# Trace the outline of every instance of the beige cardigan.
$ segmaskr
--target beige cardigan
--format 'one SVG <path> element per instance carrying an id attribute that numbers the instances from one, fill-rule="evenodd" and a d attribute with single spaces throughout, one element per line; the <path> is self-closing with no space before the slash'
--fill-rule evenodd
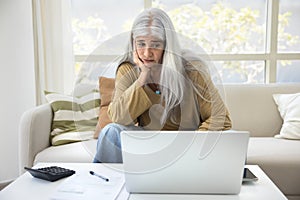
<path id="1" fill-rule="evenodd" d="M 190 65 L 186 65 L 186 72 L 189 79 L 195 84 L 203 88 L 201 92 L 201 96 L 191 87 L 185 89 L 185 94 L 183 102 L 178 106 L 170 111 L 168 118 L 164 124 L 160 124 L 160 116 L 161 118 L 163 108 L 160 103 L 160 95 L 151 90 L 148 86 L 141 87 L 136 81 L 137 81 L 139 74 L 139 70 L 130 63 L 126 62 L 121 64 L 118 69 L 116 77 L 115 89 L 112 101 L 108 108 L 108 114 L 112 122 L 127 125 L 131 125 L 137 123 L 146 130 L 227 130 L 231 128 L 231 122 L 228 111 L 217 89 L 212 82 L 208 73 L 201 73 Z"/>

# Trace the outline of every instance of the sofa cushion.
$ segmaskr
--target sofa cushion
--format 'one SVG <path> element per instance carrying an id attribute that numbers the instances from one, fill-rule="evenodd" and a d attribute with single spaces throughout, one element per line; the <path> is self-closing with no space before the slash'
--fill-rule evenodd
<path id="1" fill-rule="evenodd" d="M 293 139 L 300 139 L 300 93 L 296 93 L 294 94 L 273 94 L 273 97 L 275 101 L 278 106 L 278 109 L 283 120 L 283 124 L 279 135 L 274 136 L 278 138 Z"/>
<path id="2" fill-rule="evenodd" d="M 95 130 L 98 119 L 98 115 L 100 106 L 100 97 L 98 91 L 94 91 L 83 96 L 79 97 L 71 96 L 57 93 L 49 92 L 45 91 L 45 96 L 47 100 L 50 104 L 54 115 L 53 118 L 51 132 L 51 145 L 59 145 L 68 143 L 73 142 L 86 140 L 91 139 Z"/>
<path id="3" fill-rule="evenodd" d="M 287 83 L 285 84 L 252 84 L 254 85 L 247 84 L 243 85 L 239 84 L 232 84 L 224 85 L 225 97 L 225 102 L 229 110 L 230 116 L 232 120 L 232 129 L 237 130 L 245 130 L 250 131 L 251 137 L 273 137 L 279 133 L 282 125 L 282 119 L 278 111 L 277 106 L 275 103 L 272 95 L 276 93 L 284 94 L 295 93 L 300 92 L 300 83 Z"/>
<path id="4" fill-rule="evenodd" d="M 101 101 L 99 115 L 98 121 L 94 135 L 94 138 L 97 139 L 101 130 L 105 126 L 109 123 L 111 123 L 111 121 L 107 113 L 108 107 L 112 99 L 113 92 L 115 87 L 115 78 L 99 77 L 99 88 L 101 99 Z"/>
<path id="5" fill-rule="evenodd" d="M 73 143 L 57 146 L 51 146 L 45 149 L 37 154 L 34 160 L 34 165 L 40 162 L 72 162 L 76 163 L 77 162 L 90 163 L 92 162 L 95 155 L 96 150 L 97 140 L 93 139 L 91 139 L 91 140 Z"/>
<path id="6" fill-rule="evenodd" d="M 247 164 L 256 164 L 260 166 L 263 170 L 269 177 L 279 188 L 285 195 L 299 194 L 300 176 L 299 170 L 300 168 L 300 141 L 296 140 L 291 140 L 277 139 L 273 137 L 251 137 L 249 141 L 247 159 Z"/>

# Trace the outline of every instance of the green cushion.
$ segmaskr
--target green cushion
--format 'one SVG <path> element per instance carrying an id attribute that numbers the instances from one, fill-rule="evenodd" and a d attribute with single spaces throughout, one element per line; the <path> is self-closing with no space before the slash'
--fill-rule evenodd
<path id="1" fill-rule="evenodd" d="M 97 124 L 99 112 L 100 104 L 100 98 L 99 91 L 95 91 L 97 90 L 80 97 L 76 97 L 57 93 L 45 91 L 45 96 L 47 100 L 50 104 L 53 111 L 53 118 L 51 134 L 51 145 L 59 145 L 74 142 L 86 140 L 93 138 L 93 135 Z"/>

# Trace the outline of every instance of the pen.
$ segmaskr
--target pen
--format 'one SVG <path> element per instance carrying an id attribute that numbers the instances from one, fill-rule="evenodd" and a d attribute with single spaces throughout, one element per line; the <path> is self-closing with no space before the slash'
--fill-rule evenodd
<path id="1" fill-rule="evenodd" d="M 109 180 L 109 179 L 92 171 L 90 171 L 90 174 L 98 177 L 106 181 L 107 183 Z"/>

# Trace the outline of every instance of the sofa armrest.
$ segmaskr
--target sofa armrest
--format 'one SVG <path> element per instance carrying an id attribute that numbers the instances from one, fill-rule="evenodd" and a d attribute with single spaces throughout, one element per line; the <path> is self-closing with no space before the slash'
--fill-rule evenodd
<path id="1" fill-rule="evenodd" d="M 50 104 L 43 104 L 27 111 L 23 113 L 20 121 L 19 130 L 19 174 L 23 174 L 25 166 L 32 167 L 34 159 L 37 153 L 50 146 L 50 139 L 51 125 L 53 116 L 52 111 Z"/>

